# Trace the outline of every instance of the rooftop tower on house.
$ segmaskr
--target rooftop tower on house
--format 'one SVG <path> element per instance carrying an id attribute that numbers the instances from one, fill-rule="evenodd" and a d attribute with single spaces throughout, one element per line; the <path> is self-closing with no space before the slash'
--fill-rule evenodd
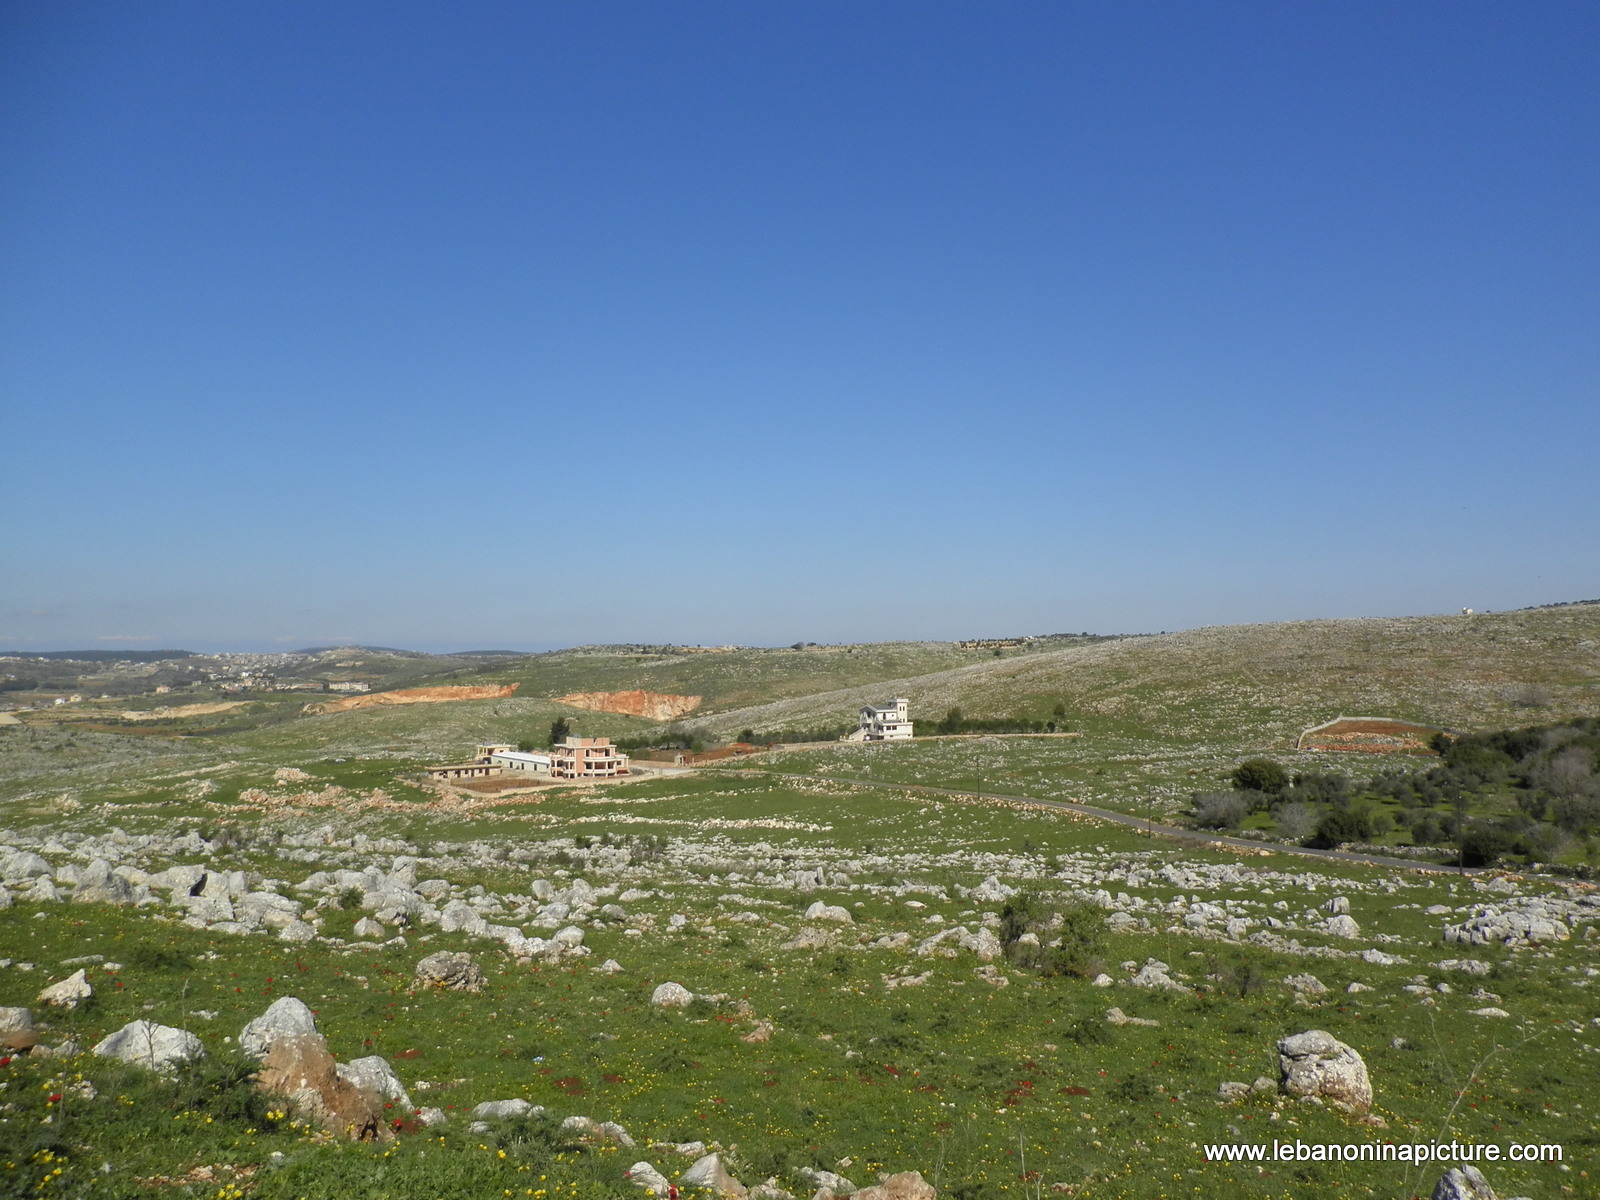
<path id="1" fill-rule="evenodd" d="M 844 740 L 866 742 L 911 739 L 913 735 L 913 724 L 908 715 L 908 700 L 904 698 L 892 698 L 881 706 L 863 705 L 859 711 L 859 727 Z"/>

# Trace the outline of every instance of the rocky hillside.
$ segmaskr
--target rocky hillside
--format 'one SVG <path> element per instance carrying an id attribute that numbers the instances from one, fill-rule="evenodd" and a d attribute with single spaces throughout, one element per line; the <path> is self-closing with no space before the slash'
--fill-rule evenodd
<path id="1" fill-rule="evenodd" d="M 1311 621 L 1207 628 L 1180 633 L 1075 646 L 1009 658 L 989 658 L 968 666 L 727 711 L 704 722 L 722 734 L 812 727 L 851 718 L 857 705 L 893 694 L 908 696 L 917 719 L 932 720 L 958 705 L 968 717 L 1049 716 L 1056 703 L 1065 704 L 1071 726 L 1168 741 L 1290 746 L 1301 730 L 1339 715 L 1390 716 L 1464 731 L 1600 713 L 1600 603 L 1497 614 Z"/>

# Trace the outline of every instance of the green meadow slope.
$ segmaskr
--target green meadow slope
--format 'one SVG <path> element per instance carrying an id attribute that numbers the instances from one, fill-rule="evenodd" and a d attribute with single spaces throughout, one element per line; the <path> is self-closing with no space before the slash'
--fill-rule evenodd
<path id="1" fill-rule="evenodd" d="M 1339 715 L 1386 715 L 1455 729 L 1478 730 L 1600 712 L 1600 604 L 1478 615 L 1309 621 L 1207 628 L 1153 637 L 1131 638 L 979 661 L 964 666 L 731 709 L 703 722 L 720 733 L 803 728 L 851 719 L 857 705 L 893 694 L 909 697 L 916 720 L 930 722 L 955 705 L 968 717 L 1049 716 L 1056 703 L 1064 704 L 1070 729 L 1161 743 L 1237 747 L 1289 747 L 1301 729 Z"/>

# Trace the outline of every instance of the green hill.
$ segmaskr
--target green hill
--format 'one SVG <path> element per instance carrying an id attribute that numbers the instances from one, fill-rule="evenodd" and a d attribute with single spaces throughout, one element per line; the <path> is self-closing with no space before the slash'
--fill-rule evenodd
<path id="1" fill-rule="evenodd" d="M 1455 729 L 1478 730 L 1559 717 L 1600 714 L 1600 603 L 1494 614 L 1312 621 L 1208 628 L 1173 634 L 1072 646 L 913 675 L 725 711 L 703 722 L 723 734 L 816 726 L 851 719 L 857 705 L 893 694 L 910 698 L 915 718 L 928 723 L 956 705 L 969 717 L 1048 717 L 1056 704 L 1064 704 L 1070 728 L 1165 743 L 1261 746 L 1291 745 L 1299 730 L 1338 715 L 1387 715 Z"/>

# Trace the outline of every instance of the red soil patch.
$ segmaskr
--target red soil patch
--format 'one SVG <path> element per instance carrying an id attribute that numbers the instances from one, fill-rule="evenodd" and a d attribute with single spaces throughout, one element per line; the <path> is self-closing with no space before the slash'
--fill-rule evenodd
<path id="1" fill-rule="evenodd" d="M 1385 718 L 1339 718 L 1334 721 L 1304 731 L 1297 742 L 1297 751 L 1348 751 L 1370 753 L 1432 753 L 1429 743 L 1433 736 L 1442 731 L 1434 727 Z"/>
<path id="2" fill-rule="evenodd" d="M 319 702 L 306 705 L 306 712 L 329 713 L 363 708 L 465 700 L 506 698 L 515 694 L 520 684 L 500 685 L 422 687 L 352 696 L 333 701 Z"/>
<path id="3" fill-rule="evenodd" d="M 612 692 L 575 693 L 557 697 L 557 702 L 588 710 L 635 716 L 660 721 L 671 721 L 697 708 L 703 697 L 658 693 L 642 690 L 628 690 Z"/>

